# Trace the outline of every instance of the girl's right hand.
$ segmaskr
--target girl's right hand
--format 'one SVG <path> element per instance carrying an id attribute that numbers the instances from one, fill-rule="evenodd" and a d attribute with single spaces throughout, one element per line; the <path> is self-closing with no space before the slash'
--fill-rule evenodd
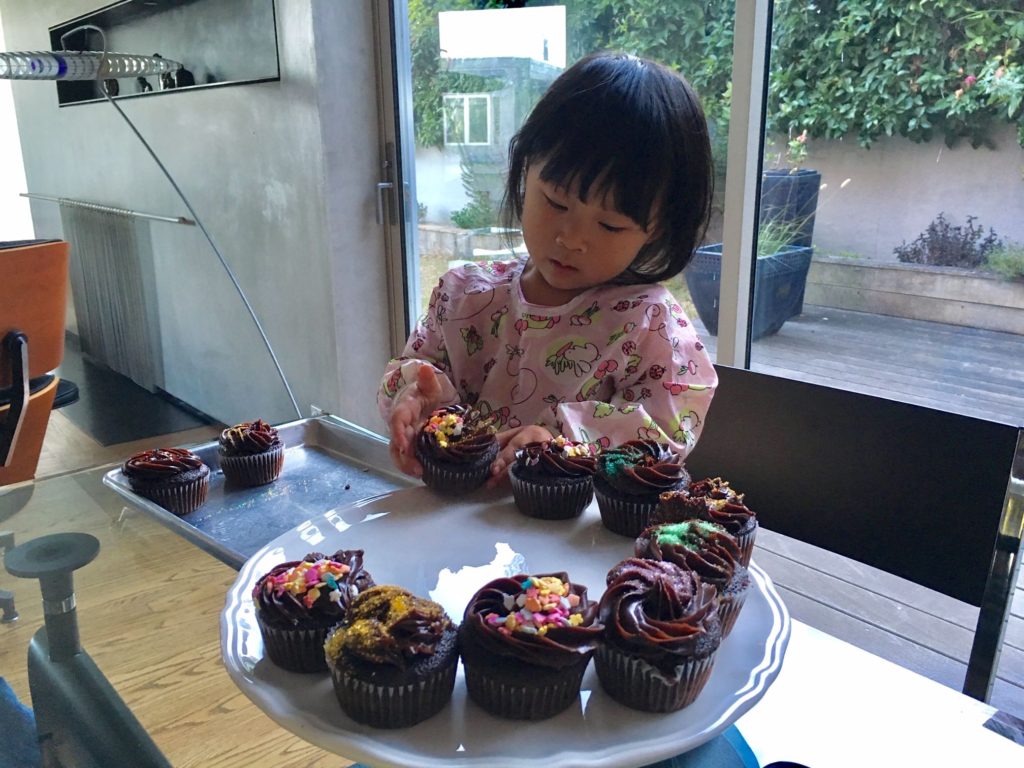
<path id="1" fill-rule="evenodd" d="M 389 450 L 393 461 L 397 468 L 404 473 L 417 477 L 422 477 L 422 467 L 415 455 L 415 438 L 426 418 L 440 403 L 442 391 L 435 368 L 428 364 L 421 364 L 417 371 L 416 383 L 408 387 L 395 404 L 392 411 L 389 424 L 391 440 Z"/>

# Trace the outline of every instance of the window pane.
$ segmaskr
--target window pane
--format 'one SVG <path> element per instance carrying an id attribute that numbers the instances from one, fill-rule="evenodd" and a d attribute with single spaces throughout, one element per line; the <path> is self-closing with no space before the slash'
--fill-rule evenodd
<path id="1" fill-rule="evenodd" d="M 488 143 L 489 128 L 488 99 L 484 97 L 470 97 L 468 101 L 469 109 L 469 133 L 468 142 L 474 144 L 484 144 Z"/>
<path id="2" fill-rule="evenodd" d="M 457 96 L 445 96 L 444 101 L 444 143 L 449 144 L 459 144 L 464 142 L 465 133 L 464 114 L 464 98 Z"/>
<path id="3" fill-rule="evenodd" d="M 1024 282 L 1009 282 L 994 269 L 1005 262 L 1024 269 L 1024 195 L 1021 184 L 1021 116 L 1008 120 L 1012 80 L 1024 61 L 1014 28 L 1020 14 L 965 2 L 946 15 L 916 4 L 865 19 L 851 3 L 818 4 L 812 12 L 805 3 L 776 0 L 756 277 L 752 365 L 753 369 L 996 420 L 1022 421 L 1024 406 Z M 876 56 L 876 46 L 857 44 L 850 31 L 856 29 L 858 39 L 886 41 L 885 56 Z"/>

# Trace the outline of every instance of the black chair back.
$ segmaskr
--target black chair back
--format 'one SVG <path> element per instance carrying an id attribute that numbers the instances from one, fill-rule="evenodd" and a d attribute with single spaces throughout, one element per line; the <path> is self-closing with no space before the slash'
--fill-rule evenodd
<path id="1" fill-rule="evenodd" d="M 721 475 L 746 494 L 763 527 L 882 569 L 983 609 L 974 641 L 992 644 L 993 637 L 980 638 L 982 625 L 998 625 L 999 639 L 1013 585 L 1011 581 L 1021 540 L 1020 504 L 1013 512 L 1011 474 L 1016 456 L 1016 477 L 1024 478 L 1020 425 L 1004 424 L 735 368 L 716 366 L 721 381 L 699 441 L 686 463 L 694 477 Z"/>

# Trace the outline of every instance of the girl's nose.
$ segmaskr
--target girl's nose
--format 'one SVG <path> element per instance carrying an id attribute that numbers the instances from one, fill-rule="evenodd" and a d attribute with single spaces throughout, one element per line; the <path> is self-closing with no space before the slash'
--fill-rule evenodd
<path id="1" fill-rule="evenodd" d="M 586 252 L 586 240 L 581 226 L 572 222 L 565 222 L 556 236 L 555 243 L 570 251 L 576 251 L 581 253 Z"/>

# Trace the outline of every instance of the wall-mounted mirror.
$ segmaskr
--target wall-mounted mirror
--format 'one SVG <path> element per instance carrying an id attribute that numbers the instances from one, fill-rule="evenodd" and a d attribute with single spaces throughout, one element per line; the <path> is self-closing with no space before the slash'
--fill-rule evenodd
<path id="1" fill-rule="evenodd" d="M 184 68 L 175 73 L 145 78 L 131 77 L 104 81 L 57 81 L 58 104 L 64 106 L 103 99 L 101 88 L 106 88 L 112 97 L 123 98 L 158 94 L 185 89 L 218 87 L 280 79 L 273 0 L 123 0 L 49 28 L 52 50 L 61 50 L 61 36 L 80 25 L 91 24 L 105 30 L 107 51 L 145 55 L 159 55 L 181 63 Z M 92 30 L 81 30 L 68 37 L 62 46 L 68 50 L 102 50 L 100 36 Z"/>

